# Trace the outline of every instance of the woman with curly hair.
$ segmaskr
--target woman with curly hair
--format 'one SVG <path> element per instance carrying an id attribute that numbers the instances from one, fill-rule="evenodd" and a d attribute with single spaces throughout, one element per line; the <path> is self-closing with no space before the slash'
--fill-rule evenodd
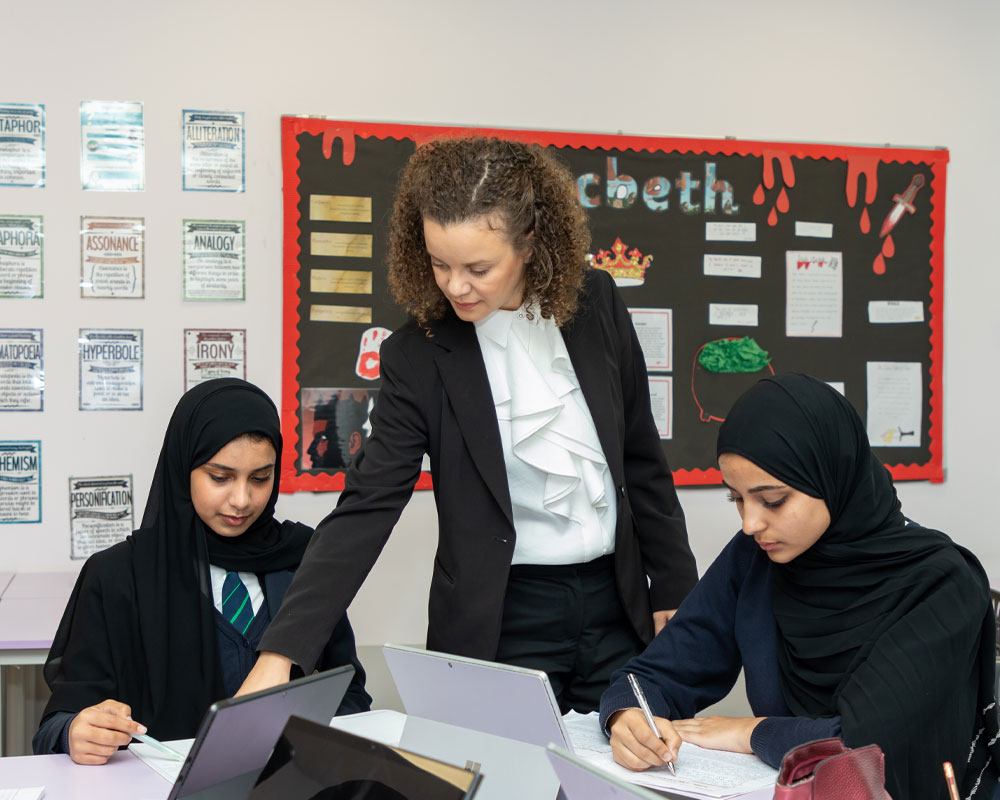
<path id="1" fill-rule="evenodd" d="M 563 709 L 594 710 L 612 672 L 645 646 L 698 579 L 681 511 L 652 417 L 644 360 L 626 309 L 608 274 L 585 267 L 589 235 L 569 172 L 541 147 L 497 139 L 474 138 L 434 141 L 417 149 L 402 175 L 390 223 L 389 280 L 395 299 L 413 318 L 381 345 L 381 389 L 371 416 L 372 434 L 348 471 L 338 506 L 320 525 L 283 606 L 260 645 L 261 657 L 240 692 L 252 691 L 286 680 L 292 662 L 309 671 L 328 627 L 342 614 L 372 567 L 410 496 L 425 453 L 430 457 L 440 532 L 429 597 L 429 649 L 546 670 Z"/>

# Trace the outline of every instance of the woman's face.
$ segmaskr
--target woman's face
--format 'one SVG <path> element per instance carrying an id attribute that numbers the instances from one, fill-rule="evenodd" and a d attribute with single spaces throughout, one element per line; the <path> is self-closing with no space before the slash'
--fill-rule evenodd
<path id="1" fill-rule="evenodd" d="M 471 221 L 443 226 L 429 219 L 424 219 L 424 237 L 436 283 L 461 320 L 473 322 L 483 319 L 499 309 L 516 310 L 523 303 L 525 267 L 528 254 L 514 249 L 505 230 L 498 226 L 491 227 L 486 216 Z"/>
<path id="2" fill-rule="evenodd" d="M 190 482 L 191 500 L 197 514 L 210 529 L 221 536 L 236 537 L 244 533 L 260 515 L 268 503 L 274 482 L 276 451 L 271 442 L 265 439 L 253 440 L 247 437 L 240 437 L 229 442 L 204 464 L 192 470 Z"/>
<path id="3" fill-rule="evenodd" d="M 779 563 L 789 563 L 815 544 L 830 525 L 831 519 L 825 502 L 786 485 L 744 457 L 730 453 L 719 455 L 719 466 L 731 500 L 735 502 L 743 523 L 742 527 L 744 534 L 751 535 L 772 561 Z"/>

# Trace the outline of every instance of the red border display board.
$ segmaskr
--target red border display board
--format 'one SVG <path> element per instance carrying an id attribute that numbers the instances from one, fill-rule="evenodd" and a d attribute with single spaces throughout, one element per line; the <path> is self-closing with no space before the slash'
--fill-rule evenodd
<path id="1" fill-rule="evenodd" d="M 870 441 L 895 478 L 942 481 L 942 333 L 946 150 L 888 148 L 407 125 L 287 117 L 282 119 L 284 264 L 282 430 L 285 440 L 281 481 L 282 491 L 342 490 L 345 467 L 368 435 L 368 416 L 378 394 L 378 346 L 405 318 L 389 296 L 386 278 L 387 226 L 395 185 L 407 159 L 421 143 L 443 136 L 492 135 L 537 143 L 553 150 L 571 171 L 594 238 L 589 262 L 612 273 L 631 312 L 647 362 L 653 406 L 663 446 L 679 486 L 719 482 L 713 451 L 718 426 L 734 399 L 755 380 L 772 372 L 803 371 L 830 382 L 847 395 L 867 425 Z M 423 474 L 416 488 L 430 488 L 430 475 Z"/>

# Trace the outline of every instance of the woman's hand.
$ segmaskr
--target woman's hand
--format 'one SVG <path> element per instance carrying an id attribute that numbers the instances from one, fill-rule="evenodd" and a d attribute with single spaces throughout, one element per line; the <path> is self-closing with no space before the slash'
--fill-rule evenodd
<path id="1" fill-rule="evenodd" d="M 73 719 L 69 727 L 69 754 L 74 762 L 86 765 L 98 765 L 106 763 L 119 747 L 128 745 L 135 733 L 146 734 L 146 727 L 131 719 L 131 710 L 128 705 L 108 698 L 100 704 L 83 709 Z"/>
<path id="2" fill-rule="evenodd" d="M 630 770 L 641 771 L 654 767 L 662 767 L 669 761 L 675 760 L 682 740 L 669 720 L 657 717 L 653 717 L 663 741 L 656 737 L 650 728 L 642 711 L 636 708 L 619 711 L 612 715 L 609 720 L 610 741 L 615 761 Z"/>
<path id="3" fill-rule="evenodd" d="M 237 697 L 273 687 L 289 681 L 292 661 L 288 658 L 277 653 L 263 650 L 259 655 L 258 660 L 235 695 Z"/>
<path id="4" fill-rule="evenodd" d="M 654 636 L 655 635 L 659 634 L 676 612 L 676 609 L 672 609 L 668 610 L 653 611 Z"/>
<path id="5" fill-rule="evenodd" d="M 704 748 L 742 753 L 753 753 L 749 742 L 754 729 L 764 718 L 737 718 L 717 716 L 696 718 L 673 721 L 673 726 L 683 740 Z"/>

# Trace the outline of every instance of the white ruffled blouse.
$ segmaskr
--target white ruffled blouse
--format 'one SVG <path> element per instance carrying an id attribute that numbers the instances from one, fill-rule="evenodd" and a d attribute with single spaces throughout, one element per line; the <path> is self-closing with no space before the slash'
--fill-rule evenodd
<path id="1" fill-rule="evenodd" d="M 561 334 L 554 321 L 535 314 L 531 320 L 523 308 L 516 311 L 499 310 L 475 324 L 494 400 L 508 479 L 516 536 L 513 564 L 562 564 L 583 563 L 613 551 L 617 512 L 614 486 L 592 417 L 581 390 Z"/>

